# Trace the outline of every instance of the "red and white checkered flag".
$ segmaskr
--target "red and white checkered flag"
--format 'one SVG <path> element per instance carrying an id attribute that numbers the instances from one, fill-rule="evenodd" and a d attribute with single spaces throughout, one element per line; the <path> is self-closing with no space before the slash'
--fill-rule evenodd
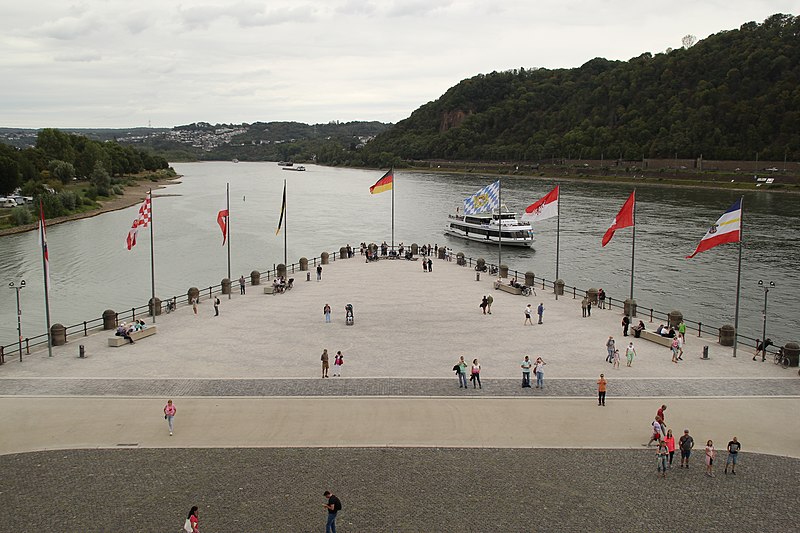
<path id="1" fill-rule="evenodd" d="M 126 246 L 127 250 L 131 250 L 136 244 L 136 239 L 139 227 L 147 227 L 151 220 L 151 197 L 149 192 L 139 209 L 138 218 L 133 221 L 131 229 L 129 231 L 126 241 Z"/>

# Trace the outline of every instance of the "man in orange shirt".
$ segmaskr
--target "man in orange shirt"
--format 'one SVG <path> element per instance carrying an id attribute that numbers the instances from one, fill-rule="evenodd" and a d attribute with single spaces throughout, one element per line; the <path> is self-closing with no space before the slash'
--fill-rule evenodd
<path id="1" fill-rule="evenodd" d="M 605 406 L 605 401 L 607 382 L 605 378 L 604 379 L 604 374 L 600 374 L 600 378 L 597 382 L 598 386 L 598 406 Z"/>

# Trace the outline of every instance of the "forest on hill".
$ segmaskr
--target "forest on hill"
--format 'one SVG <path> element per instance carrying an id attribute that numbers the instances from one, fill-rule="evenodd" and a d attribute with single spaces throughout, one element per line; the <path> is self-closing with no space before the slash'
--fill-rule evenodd
<path id="1" fill-rule="evenodd" d="M 324 163 L 378 166 L 401 165 L 403 160 L 430 159 L 512 161 L 537 161 L 549 158 L 608 159 L 676 158 L 800 160 L 800 18 L 777 13 L 761 23 L 749 22 L 734 30 L 722 31 L 692 45 L 658 54 L 644 53 L 626 62 L 595 58 L 576 69 L 521 69 L 478 75 L 457 84 L 438 99 L 419 108 L 412 115 L 380 135 L 357 153 L 338 153 Z"/>

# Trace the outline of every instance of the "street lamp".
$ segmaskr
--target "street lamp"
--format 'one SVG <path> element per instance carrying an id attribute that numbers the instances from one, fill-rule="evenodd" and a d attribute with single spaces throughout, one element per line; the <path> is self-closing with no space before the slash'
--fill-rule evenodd
<path id="1" fill-rule="evenodd" d="M 763 325 L 762 334 L 762 345 L 765 348 L 764 344 L 766 340 L 767 316 L 767 302 L 768 294 L 771 289 L 775 288 L 775 283 L 771 281 L 765 283 L 762 279 L 758 281 L 758 286 L 763 289 L 764 293 Z M 765 358 L 766 353 L 762 354 Z"/>
<path id="2" fill-rule="evenodd" d="M 25 280 L 20 280 L 18 287 L 13 281 L 9 283 L 9 288 L 16 290 L 17 319 L 18 325 L 18 332 L 19 340 L 18 338 L 19 350 L 20 362 L 22 362 L 22 344 L 21 321 L 20 294 L 19 294 L 21 290 L 25 288 L 26 284 Z"/>

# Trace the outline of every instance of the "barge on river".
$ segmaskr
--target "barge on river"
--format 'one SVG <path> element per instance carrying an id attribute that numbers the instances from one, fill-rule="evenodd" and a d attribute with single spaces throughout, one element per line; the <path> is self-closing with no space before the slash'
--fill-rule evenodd
<path id="1" fill-rule="evenodd" d="M 530 247 L 535 240 L 534 234 L 530 224 L 519 220 L 514 212 L 510 211 L 503 205 L 500 210 L 496 211 L 467 215 L 460 214 L 448 215 L 448 222 L 444 230 L 445 235 L 462 238 L 471 241 L 495 244 L 502 242 L 502 246 Z"/>

